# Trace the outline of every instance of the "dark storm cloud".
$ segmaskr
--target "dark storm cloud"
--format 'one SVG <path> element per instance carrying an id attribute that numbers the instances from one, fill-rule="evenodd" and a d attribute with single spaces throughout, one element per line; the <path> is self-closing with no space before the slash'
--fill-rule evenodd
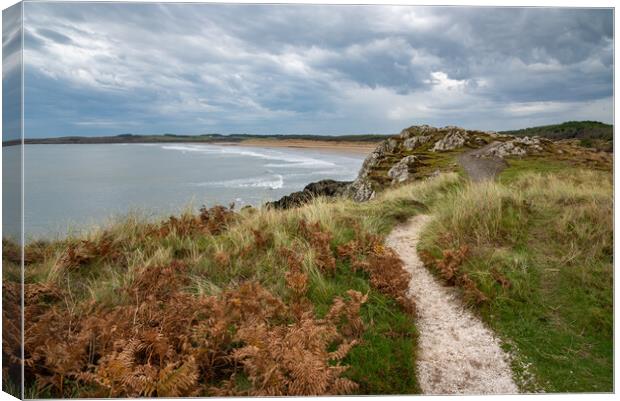
<path id="1" fill-rule="evenodd" d="M 73 3 L 27 3 L 25 10 L 26 46 L 26 111 L 30 136 L 135 132 L 258 132 L 311 132 L 316 133 L 393 132 L 413 123 L 455 124 L 493 130 L 577 118 L 612 120 L 613 18 L 611 10 L 595 9 L 329 6 Z"/>

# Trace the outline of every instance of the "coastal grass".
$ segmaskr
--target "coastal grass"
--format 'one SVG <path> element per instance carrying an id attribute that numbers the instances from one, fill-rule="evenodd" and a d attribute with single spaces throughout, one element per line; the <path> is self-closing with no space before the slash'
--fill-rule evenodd
<path id="1" fill-rule="evenodd" d="M 58 286 L 66 296 L 58 303 L 50 302 L 49 307 L 82 312 L 94 305 L 105 310 L 137 302 L 123 290 L 133 285 L 147 269 L 181 262 L 189 267 L 183 292 L 196 297 L 219 296 L 248 282 L 257 282 L 275 296 L 292 305 L 293 301 L 286 277 L 291 267 L 281 249 L 295 250 L 308 281 L 306 297 L 317 318 L 325 317 L 338 296 L 346 300 L 348 291 L 355 290 L 369 297 L 358 312 L 365 326 L 359 341 L 340 362 L 349 366 L 343 376 L 358 384 L 356 394 L 414 394 L 420 391 L 415 374 L 417 335 L 415 321 L 391 295 L 374 288 L 367 272 L 352 268 L 352 261 L 338 257 L 338 248 L 365 234 L 383 238 L 398 224 L 421 212 L 434 216 L 422 236 L 419 251 L 428 255 L 424 261 L 443 260 L 445 253 L 466 247 L 465 257 L 457 272 L 470 280 L 456 280 L 465 300 L 499 336 L 512 357 L 512 369 L 522 392 L 612 392 L 613 347 L 612 336 L 613 181 L 609 172 L 586 169 L 562 160 L 525 159 L 510 161 L 510 166 L 499 175 L 497 182 L 467 183 L 462 174 L 453 172 L 387 190 L 369 202 L 357 203 L 345 199 L 332 200 L 318 198 L 303 207 L 283 211 L 247 208 L 234 213 L 215 234 L 185 232 L 182 224 L 155 223 L 137 214 L 129 215 L 106 227 L 82 235 L 49 242 L 37 242 L 26 245 L 26 284 Z M 108 244 L 118 255 L 108 258 L 93 258 L 73 269 L 62 268 L 67 251 L 83 243 Z M 300 224 L 308 223 L 329 236 L 328 251 L 314 245 L 311 238 L 299 231 Z M 34 397 L 59 397 L 58 389 L 39 385 L 29 376 L 26 391 Z M 4 279 L 19 281 L 19 267 L 3 251 Z M 65 397 L 85 396 L 79 386 L 67 384 L 62 391 Z M 336 258 L 333 272 L 322 268 L 326 253 Z M 248 378 L 240 374 L 235 383 L 240 387 L 252 387 Z M 222 386 L 221 378 L 210 378 L 208 386 Z M 163 235 L 153 235 L 153 230 L 167 227 Z M 192 219 L 191 210 L 177 219 Z"/>
<path id="2" fill-rule="evenodd" d="M 247 208 L 226 216 L 221 228 L 211 234 L 195 232 L 185 223 L 195 221 L 190 211 L 162 223 L 154 223 L 137 214 L 128 215 L 105 227 L 84 234 L 50 242 L 39 241 L 28 244 L 25 249 L 26 260 L 25 283 L 33 288 L 59 288 L 63 299 L 39 304 L 35 307 L 64 312 L 85 319 L 92 310 L 111 311 L 115 308 L 136 305 L 136 300 L 127 289 L 144 280 L 145 272 L 177 263 L 188 266 L 183 292 L 197 297 L 220 296 L 248 282 L 256 282 L 276 297 L 293 306 L 291 290 L 286 278 L 291 265 L 282 250 L 292 250 L 301 257 L 302 272 L 308 277 L 307 297 L 317 318 L 325 317 L 338 297 L 347 299 L 350 289 L 368 296 L 359 313 L 365 327 L 360 339 L 341 362 L 350 367 L 343 375 L 358 384 L 356 394 L 419 394 L 415 373 L 415 357 L 417 350 L 417 332 L 411 315 L 388 294 L 374 288 L 366 271 L 352 268 L 351 261 L 335 257 L 336 265 L 332 273 L 321 267 L 324 259 L 337 255 L 337 249 L 362 235 L 373 235 L 383 238 L 394 225 L 428 209 L 428 205 L 448 196 L 462 182 L 456 174 L 447 174 L 429 180 L 390 191 L 367 203 L 318 198 L 302 207 L 285 211 Z M 38 397 L 78 397 L 88 395 L 87 388 L 69 378 L 61 379 L 60 388 L 29 374 L 26 385 L 28 393 Z M 299 230 L 300 225 L 312 224 L 320 235 L 327 234 L 329 239 L 327 255 Z M 16 262 L 3 253 L 8 278 L 18 270 Z M 205 388 L 227 385 L 217 378 L 210 378 Z M 234 381 L 239 386 L 249 385 L 248 378 L 241 375 Z M 154 276 L 153 285 L 163 278 Z"/>
<path id="3" fill-rule="evenodd" d="M 509 166 L 498 175 L 498 181 L 503 184 L 509 184 L 520 178 L 527 173 L 537 173 L 541 174 L 556 173 L 569 170 L 574 171 L 578 169 L 565 161 L 556 160 L 548 158 L 529 158 L 516 158 L 510 161 Z"/>
<path id="4" fill-rule="evenodd" d="M 433 219 L 423 234 L 419 249 L 432 269 L 441 266 L 447 252 L 462 249 L 467 255 L 457 270 L 457 276 L 470 278 L 456 281 L 464 296 L 486 322 L 501 338 L 513 357 L 513 370 L 523 392 L 612 392 L 613 388 L 613 183 L 611 173 L 569 167 L 557 163 L 524 161 L 514 164 L 501 175 L 499 181 L 467 185 L 432 206 Z"/>

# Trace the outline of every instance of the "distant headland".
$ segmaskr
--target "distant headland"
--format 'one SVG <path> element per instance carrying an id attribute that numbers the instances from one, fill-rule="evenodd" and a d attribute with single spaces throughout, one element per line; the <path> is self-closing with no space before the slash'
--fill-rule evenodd
<path id="1" fill-rule="evenodd" d="M 314 134 L 273 134 L 269 135 L 247 134 L 209 134 L 195 135 L 159 134 L 145 135 L 128 133 L 112 136 L 68 136 L 44 138 L 24 138 L 24 144 L 118 144 L 141 143 L 197 143 L 230 144 L 253 146 L 315 148 L 346 147 L 352 150 L 366 151 L 373 149 L 375 145 L 393 134 L 318 135 Z M 603 123 L 595 121 L 569 121 L 558 124 L 539 126 L 515 130 L 497 131 L 501 134 L 520 136 L 538 136 L 557 140 L 564 139 L 579 140 L 582 146 L 598 148 L 602 150 L 613 151 L 613 125 Z M 19 140 L 3 141 L 3 146 L 19 145 Z"/>

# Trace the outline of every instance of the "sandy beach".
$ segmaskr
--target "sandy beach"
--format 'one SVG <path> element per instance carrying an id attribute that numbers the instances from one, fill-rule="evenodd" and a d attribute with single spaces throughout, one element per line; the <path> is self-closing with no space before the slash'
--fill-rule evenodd
<path id="1" fill-rule="evenodd" d="M 296 148 L 317 149 L 326 151 L 341 152 L 348 152 L 362 154 L 367 154 L 376 148 L 379 142 L 361 142 L 339 141 L 324 141 L 314 140 L 292 139 L 251 139 L 235 143 L 227 143 L 227 145 L 266 147 L 275 148 Z"/>

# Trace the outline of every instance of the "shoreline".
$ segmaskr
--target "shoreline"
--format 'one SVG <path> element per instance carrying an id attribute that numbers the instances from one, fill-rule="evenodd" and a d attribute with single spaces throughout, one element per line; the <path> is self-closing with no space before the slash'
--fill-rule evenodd
<path id="1" fill-rule="evenodd" d="M 377 144 L 359 141 L 350 142 L 346 141 L 324 141 L 287 139 L 260 139 L 235 142 L 229 141 L 204 143 L 189 142 L 143 143 L 130 143 L 90 144 L 79 143 L 71 144 L 49 143 L 50 144 L 38 143 L 25 145 L 105 145 L 156 145 L 187 144 L 220 147 L 230 147 L 245 148 L 249 151 L 261 153 L 260 148 L 284 152 L 288 149 L 299 149 L 298 155 L 304 157 L 319 157 L 322 152 L 327 161 L 334 157 L 353 158 L 362 160 L 375 148 Z M 50 228 L 36 226 L 30 227 L 27 231 L 27 243 L 66 237 L 72 234 L 79 236 L 86 234 L 94 227 L 104 227 L 117 218 L 132 214 L 136 211 L 141 212 L 146 211 L 154 221 L 164 220 L 171 215 L 177 216 L 181 214 L 185 208 L 189 206 L 185 201 L 175 210 L 141 209 L 132 208 L 112 211 L 99 219 L 98 217 L 93 219 L 86 224 L 81 224 L 73 218 L 69 221 L 61 221 Z M 259 209 L 270 203 L 276 202 L 299 191 L 303 191 L 306 186 L 313 184 L 324 179 L 338 179 L 332 174 L 326 177 L 307 177 L 300 188 L 275 194 L 271 192 L 259 201 L 246 200 L 240 207 L 248 205 Z M 237 198 L 243 189 L 239 189 L 228 200 L 204 200 L 209 203 L 224 205 L 237 202 Z M 199 204 L 195 204 L 192 212 L 197 213 Z M 191 196 L 199 196 L 197 191 Z"/>
<path id="2" fill-rule="evenodd" d="M 375 149 L 380 142 L 362 142 L 340 141 L 326 141 L 316 140 L 294 139 L 250 139 L 237 142 L 220 143 L 219 145 L 232 146 L 246 146 L 253 147 L 278 148 L 312 149 L 340 153 L 344 152 L 349 153 L 363 154 L 366 155 Z"/>
<path id="3" fill-rule="evenodd" d="M 299 139 L 253 138 L 239 141 L 211 141 L 189 140 L 152 141 L 108 142 L 91 141 L 85 142 L 57 141 L 51 142 L 36 140 L 30 140 L 24 143 L 24 145 L 98 145 L 121 144 L 196 144 L 222 146 L 240 146 L 270 148 L 282 148 L 299 149 L 318 150 L 336 153 L 352 153 L 360 155 L 367 155 L 377 147 L 381 141 L 355 141 L 341 140 L 343 141 L 329 140 Z M 3 147 L 8 147 L 21 145 L 21 143 L 3 142 Z"/>

